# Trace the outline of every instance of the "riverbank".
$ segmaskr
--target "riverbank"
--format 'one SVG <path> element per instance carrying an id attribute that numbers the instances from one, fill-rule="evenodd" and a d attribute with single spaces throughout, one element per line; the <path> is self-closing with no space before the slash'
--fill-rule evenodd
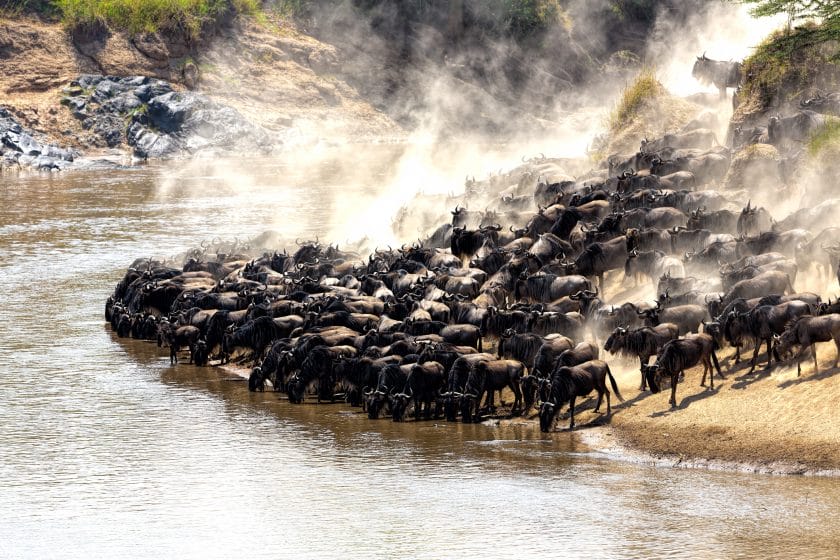
<path id="1" fill-rule="evenodd" d="M 594 396 L 578 402 L 576 414 L 577 428 L 568 432 L 568 410 L 564 407 L 553 432 L 559 437 L 569 436 L 609 459 L 664 467 L 709 469 L 723 471 L 781 475 L 840 476 L 840 430 L 834 421 L 834 400 L 831 395 L 840 394 L 840 370 L 832 368 L 833 352 L 824 347 L 819 351 L 821 372 L 815 375 L 808 366 L 797 379 L 795 366 L 773 367 L 769 374 L 760 369 L 748 375 L 743 361 L 730 373 L 730 353 L 722 353 L 722 367 L 727 378 L 721 381 L 716 379 L 714 392 L 699 385 L 702 368 L 687 371 L 685 381 L 678 385 L 678 408 L 671 410 L 668 404 L 668 389 L 658 394 L 638 392 L 639 372 L 629 363 L 625 364 L 607 357 L 625 400 L 622 404 L 613 396 L 613 414 L 611 418 L 593 412 Z M 528 418 L 493 418 L 485 422 L 524 426 L 535 431 L 539 431 L 539 423 L 533 410 Z M 250 369 L 226 365 L 224 370 L 247 380 Z M 503 400 L 510 404 L 513 396 L 506 391 Z"/>
<path id="2" fill-rule="evenodd" d="M 723 381 L 716 380 L 714 392 L 698 385 L 703 369 L 696 368 L 687 372 L 685 381 L 678 386 L 678 409 L 671 410 L 667 402 L 668 391 L 659 394 L 639 393 L 633 389 L 639 382 L 639 372 L 631 367 L 613 368 L 627 401 L 619 406 L 609 424 L 595 430 L 581 431 L 582 439 L 612 457 L 677 467 L 692 467 L 776 474 L 840 475 L 840 430 L 837 425 L 834 395 L 840 394 L 840 377 L 833 365 L 833 348 L 820 345 L 820 373 L 814 375 L 811 362 L 804 366 L 802 376 L 797 378 L 795 365 L 774 366 L 768 374 L 760 369 L 750 375 L 744 361 L 733 369 L 727 353 L 722 353 L 721 365 L 726 376 Z"/>

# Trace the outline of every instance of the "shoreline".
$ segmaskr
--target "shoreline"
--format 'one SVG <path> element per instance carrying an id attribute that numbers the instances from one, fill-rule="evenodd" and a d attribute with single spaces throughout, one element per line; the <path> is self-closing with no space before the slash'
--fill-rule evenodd
<path id="1" fill-rule="evenodd" d="M 714 457 L 720 452 L 701 445 L 698 452 L 685 448 L 676 453 L 663 452 L 658 447 L 655 440 L 646 443 L 637 438 L 635 443 L 631 434 L 642 425 L 648 429 L 654 429 L 659 418 L 642 419 L 637 413 L 622 423 L 622 415 L 631 409 L 625 405 L 618 402 L 609 423 L 599 423 L 600 416 L 593 415 L 589 405 L 578 412 L 578 416 L 586 421 L 579 424 L 577 429 L 571 432 L 561 427 L 567 420 L 561 416 L 551 434 L 562 433 L 568 435 L 589 448 L 598 456 L 606 460 L 664 468 L 695 469 L 750 474 L 789 476 L 840 477 L 840 467 L 825 467 L 805 461 L 789 461 L 768 457 L 760 458 L 760 444 L 751 449 L 746 446 L 742 448 L 743 453 L 753 458 L 745 460 L 736 460 L 724 456 Z M 533 418 L 512 417 L 488 419 L 481 423 L 488 427 L 504 424 L 526 425 L 539 431 L 539 422 Z M 246 368 L 226 364 L 216 366 L 228 373 L 247 380 L 250 371 Z M 611 424 L 617 418 L 617 424 Z"/>

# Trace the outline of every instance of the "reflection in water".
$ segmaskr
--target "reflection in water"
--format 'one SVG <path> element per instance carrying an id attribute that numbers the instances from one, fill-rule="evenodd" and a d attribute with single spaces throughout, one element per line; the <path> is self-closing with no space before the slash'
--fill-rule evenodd
<path id="1" fill-rule="evenodd" d="M 170 367 L 166 356 L 150 343 L 117 341 L 101 319 L 104 301 L 130 261 L 145 254 L 175 255 L 214 237 L 255 236 L 282 217 L 301 227 L 282 229 L 292 237 L 322 235 L 330 228 L 330 212 L 313 212 L 339 183 L 325 171 L 313 178 L 295 174 L 282 163 L 270 162 L 245 193 L 212 176 L 183 178 L 162 194 L 156 187 L 160 170 L 153 168 L 110 173 L 3 179 L 0 189 L 0 269 L 4 280 L 0 352 L 5 371 L 0 377 L 0 558 L 168 558 L 421 556 L 430 558 L 492 556 L 689 558 L 787 555 L 792 550 L 809 557 L 832 557 L 840 547 L 840 489 L 835 481 L 649 468 L 607 461 L 572 442 L 567 434 L 544 435 L 534 428 L 515 424 L 495 427 L 434 422 L 395 424 L 386 420 L 373 422 L 341 405 L 291 406 L 272 393 L 249 394 L 245 383 L 216 368 Z M 376 191 L 371 185 L 341 183 L 340 188 Z"/>

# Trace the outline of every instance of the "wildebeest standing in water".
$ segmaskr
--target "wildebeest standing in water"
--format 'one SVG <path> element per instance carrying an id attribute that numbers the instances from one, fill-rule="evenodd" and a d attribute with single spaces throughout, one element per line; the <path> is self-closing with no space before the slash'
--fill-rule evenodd
<path id="1" fill-rule="evenodd" d="M 719 89 L 721 99 L 725 99 L 727 87 L 735 88 L 739 86 L 741 79 L 741 63 L 729 61 L 718 61 L 707 58 L 705 54 L 697 58 L 692 70 L 692 76 L 699 81 L 706 84 L 712 84 Z"/>

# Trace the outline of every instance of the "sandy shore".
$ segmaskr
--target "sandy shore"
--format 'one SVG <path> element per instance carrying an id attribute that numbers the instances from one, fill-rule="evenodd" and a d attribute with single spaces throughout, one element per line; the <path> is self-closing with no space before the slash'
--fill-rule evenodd
<path id="1" fill-rule="evenodd" d="M 832 368 L 835 351 L 831 345 L 820 345 L 820 374 L 814 374 L 812 361 L 804 367 L 802 376 L 797 379 L 795 366 L 785 365 L 747 375 L 748 365 L 742 362 L 737 367 L 730 363 L 730 352 L 721 353 L 721 363 L 726 379 L 716 380 L 714 392 L 699 385 L 702 368 L 691 369 L 677 389 L 678 408 L 672 410 L 668 404 L 669 392 L 655 394 L 638 392 L 640 376 L 636 365 L 609 360 L 626 401 L 614 408 L 613 417 L 607 420 L 588 409 L 577 415 L 579 423 L 604 424 L 593 428 L 576 431 L 581 440 L 609 456 L 626 460 L 680 467 L 693 467 L 782 474 L 840 475 L 840 426 L 837 421 L 836 407 L 840 399 L 840 370 Z M 563 418 L 558 423 L 558 429 L 565 429 L 567 420 Z"/>
<path id="2" fill-rule="evenodd" d="M 748 364 L 731 365 L 728 352 L 721 353 L 721 363 L 726 379 L 715 381 L 715 391 L 699 386 L 702 369 L 696 368 L 687 372 L 685 380 L 678 386 L 678 407 L 672 410 L 668 403 L 669 391 L 656 394 L 638 392 L 639 374 L 637 365 L 607 357 L 625 400 L 622 404 L 613 399 L 613 414 L 611 418 L 592 412 L 594 399 L 586 399 L 575 414 L 578 426 L 571 435 L 611 459 L 678 468 L 695 468 L 776 474 L 840 476 L 840 426 L 835 409 L 840 401 L 840 369 L 833 369 L 834 349 L 829 345 L 819 345 L 821 373 L 814 375 L 812 361 L 804 366 L 802 377 L 797 378 L 795 366 L 774 367 L 768 374 L 763 369 L 747 376 Z M 558 431 L 567 432 L 568 416 L 565 408 L 556 425 Z M 248 369 L 224 366 L 231 373 L 247 378 Z M 516 418 L 512 422 L 532 424 L 534 430 L 540 429 L 537 420 Z"/>

